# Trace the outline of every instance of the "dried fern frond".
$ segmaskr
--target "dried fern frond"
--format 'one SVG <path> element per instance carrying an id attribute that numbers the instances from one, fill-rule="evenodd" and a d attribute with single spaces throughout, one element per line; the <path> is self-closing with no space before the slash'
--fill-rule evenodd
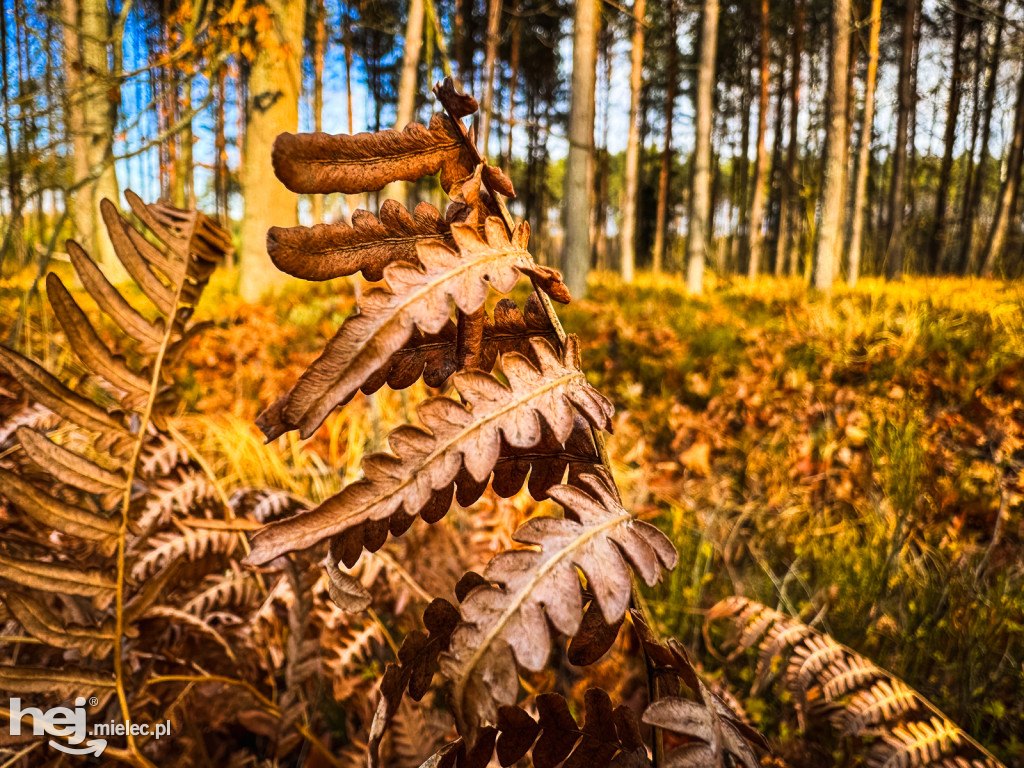
<path id="1" fill-rule="evenodd" d="M 881 737 L 869 754 L 869 764 L 878 768 L 907 768 L 922 766 L 970 765 L 987 768 L 1001 768 L 1001 763 L 914 689 L 824 633 L 819 632 L 786 615 L 746 598 L 732 597 L 716 605 L 708 612 L 704 637 L 709 638 L 709 625 L 725 620 L 732 629 L 732 642 L 742 649 L 752 647 L 770 626 L 760 645 L 755 686 L 761 689 L 777 662 L 781 662 L 783 686 L 792 694 L 801 726 L 818 721 L 831 725 L 840 738 Z"/>
<path id="2" fill-rule="evenodd" d="M 317 360 L 307 370 L 289 393 L 263 413 L 257 423 L 269 439 L 296 428 L 302 437 L 310 437 L 329 413 L 353 394 L 407 342 L 417 328 L 425 334 L 437 334 L 448 324 L 452 303 L 469 316 L 481 309 L 491 287 L 501 293 L 508 293 L 523 274 L 542 281 L 545 287 L 555 298 L 568 299 L 565 289 L 554 271 L 536 265 L 526 248 L 530 227 L 522 224 L 510 237 L 498 218 L 487 219 L 484 238 L 470 225 L 456 224 L 451 227 L 458 253 L 440 243 L 418 243 L 417 252 L 422 268 L 395 262 L 383 270 L 388 289 L 374 289 L 364 294 L 357 313 L 348 318 Z"/>
<path id="3" fill-rule="evenodd" d="M 444 114 L 438 113 L 431 118 L 429 128 L 413 122 L 401 130 L 387 130 L 375 133 L 329 135 L 322 133 L 296 135 L 288 133 L 281 134 L 276 140 L 273 151 L 274 173 L 290 191 L 301 194 L 359 193 L 377 191 L 393 181 L 415 181 L 425 176 L 440 174 L 441 185 L 446 191 L 453 184 L 469 175 L 475 164 L 452 123 Z"/>
<path id="4" fill-rule="evenodd" d="M 366 479 L 350 485 L 317 508 L 266 527 L 255 536 L 249 561 L 260 565 L 287 551 L 305 549 L 328 537 L 342 537 L 337 551 L 349 566 L 364 546 L 372 551 L 380 546 L 365 536 L 364 524 L 374 524 L 386 534 L 388 528 L 404 530 L 413 516 L 420 515 L 432 523 L 447 511 L 459 473 L 464 470 L 469 482 L 482 489 L 499 460 L 503 441 L 514 448 L 530 449 L 542 439 L 541 416 L 559 443 L 569 439 L 577 412 L 599 429 L 610 426 L 611 405 L 589 386 L 576 366 L 577 346 L 572 341 L 561 360 L 546 342 L 534 341 L 533 353 L 540 362 L 539 369 L 518 353 L 510 353 L 501 360 L 508 386 L 477 370 L 456 375 L 455 384 L 464 402 L 442 397 L 427 400 L 416 409 L 428 431 L 410 426 L 399 427 L 388 438 L 395 455 L 373 454 L 362 459 Z M 347 534 L 355 528 L 357 536 Z"/>
<path id="5" fill-rule="evenodd" d="M 368 211 L 360 210 L 353 213 L 352 223 L 318 224 L 312 227 L 270 228 L 267 237 L 267 251 L 276 267 L 287 274 L 306 280 L 320 281 L 361 273 L 365 279 L 375 282 L 381 280 L 386 266 L 398 262 L 418 264 L 417 243 L 434 240 L 450 245 L 453 241 L 449 222 L 429 203 L 419 203 L 411 215 L 398 201 L 388 199 L 381 205 L 379 218 Z"/>
<path id="6" fill-rule="evenodd" d="M 643 768 L 651 765 L 635 714 L 625 706 L 614 707 L 606 692 L 592 687 L 584 694 L 584 716 L 582 725 L 576 721 L 565 698 L 555 693 L 542 694 L 536 698 L 536 718 L 520 707 L 507 706 L 500 708 L 496 726 L 483 732 L 477 743 L 470 747 L 461 739 L 447 745 L 434 756 L 439 759 L 432 765 L 456 768 L 482 768 L 490 764 L 493 754 L 500 766 L 513 766 L 528 755 L 534 768 L 609 768 L 613 766 L 633 766 Z"/>
<path id="7" fill-rule="evenodd" d="M 451 649 L 443 656 L 442 669 L 452 686 L 451 702 L 462 733 L 471 737 L 482 725 L 495 722 L 499 706 L 514 704 L 518 688 L 517 664 L 534 671 L 544 668 L 551 650 L 550 626 L 570 638 L 578 631 L 583 613 L 583 601 L 577 568 L 584 573 L 607 624 L 618 622 L 628 607 L 631 586 L 630 565 L 651 586 L 659 580 L 662 568 L 674 568 L 677 557 L 674 547 L 658 529 L 637 520 L 596 476 L 580 478 L 587 491 L 560 485 L 548 493 L 566 509 L 566 519 L 534 518 L 521 526 L 514 539 L 537 548 L 502 552 L 484 569 L 485 582 L 468 594 L 461 607 L 463 621 L 453 635 Z"/>

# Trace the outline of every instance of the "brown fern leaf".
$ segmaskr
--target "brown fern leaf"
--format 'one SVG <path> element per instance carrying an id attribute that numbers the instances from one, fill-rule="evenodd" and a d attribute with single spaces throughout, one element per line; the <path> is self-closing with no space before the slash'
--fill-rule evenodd
<path id="1" fill-rule="evenodd" d="M 500 766 L 510 766 L 529 753 L 535 768 L 545 768 L 560 765 L 570 768 L 609 767 L 618 756 L 635 755 L 643 761 L 647 759 L 646 748 L 640 736 L 639 724 L 633 712 L 624 706 L 614 708 L 607 694 L 599 688 L 590 688 L 584 695 L 585 718 L 582 728 L 573 717 L 565 699 L 557 694 L 543 694 L 536 699 L 537 715 L 536 721 L 523 710 L 515 706 L 502 707 L 498 713 L 496 752 Z"/>
<path id="2" fill-rule="evenodd" d="M 256 534 L 248 562 L 262 564 L 285 552 L 307 548 L 326 538 L 346 535 L 347 530 L 357 530 L 358 547 L 341 544 L 337 549 L 348 566 L 363 546 L 373 550 L 368 544 L 362 525 L 376 523 L 383 534 L 409 524 L 412 516 L 429 512 L 424 518 L 433 523 L 447 511 L 459 471 L 463 468 L 476 484 L 485 483 L 498 462 L 503 439 L 517 449 L 534 447 L 541 439 L 541 415 L 560 444 L 570 437 L 577 412 L 582 414 L 598 429 L 610 427 L 611 405 L 586 383 L 586 379 L 574 364 L 578 353 L 575 340 L 569 344 L 562 360 L 546 342 L 536 341 L 532 347 L 541 367 L 534 367 L 525 356 L 513 353 L 502 358 L 502 368 L 509 383 L 507 387 L 490 375 L 476 370 L 458 374 L 454 381 L 465 402 L 442 397 L 430 399 L 417 408 L 421 420 L 430 431 L 408 426 L 399 427 L 388 438 L 395 455 L 376 454 L 363 458 L 365 479 L 352 484 L 313 510 L 270 525 Z"/>
<path id="3" fill-rule="evenodd" d="M 474 158 L 450 119 L 442 113 L 433 114 L 428 128 L 414 122 L 401 131 L 393 130 L 369 133 L 329 135 L 325 133 L 299 134 L 282 133 L 275 142 L 272 157 L 275 174 L 290 191 L 301 194 L 359 193 L 377 191 L 393 181 L 415 181 L 425 176 L 439 174 L 442 187 L 447 191 L 453 184 L 469 175 L 475 165 Z"/>
<path id="4" fill-rule="evenodd" d="M 822 692 L 826 701 L 833 702 L 846 694 L 873 683 L 886 674 L 868 660 L 857 655 L 849 655 L 829 667 L 822 675 L 823 683 Z"/>
<path id="5" fill-rule="evenodd" d="M 43 470 L 49 473 L 59 481 L 93 494 L 108 494 L 114 491 L 124 491 L 126 480 L 123 473 L 109 471 L 83 456 L 54 443 L 42 434 L 25 426 L 19 426 L 16 432 L 18 440 L 28 456 Z"/>
<path id="6" fill-rule="evenodd" d="M 312 227 L 270 228 L 267 237 L 267 251 L 276 267 L 290 276 L 313 281 L 328 280 L 361 272 L 366 279 L 374 282 L 382 279 L 386 265 L 397 262 L 418 264 L 417 243 L 432 240 L 452 244 L 450 225 L 436 208 L 427 203 L 420 203 L 411 215 L 398 201 L 388 199 L 381 205 L 379 218 L 368 211 L 358 210 L 353 213 L 351 226 L 345 223 L 319 224 Z"/>
<path id="7" fill-rule="evenodd" d="M 915 766 L 947 766 L 951 768 L 1004 768 L 995 758 L 918 693 L 901 681 L 827 635 L 816 631 L 794 619 L 782 616 L 775 624 L 760 649 L 758 669 L 774 667 L 775 659 L 786 656 L 786 649 L 791 647 L 784 665 L 783 683 L 794 696 L 800 726 L 805 729 L 810 721 L 821 720 L 831 725 L 840 736 L 850 738 L 881 737 L 869 754 L 869 764 L 875 768 L 911 768 Z M 726 620 L 740 631 L 751 626 L 751 619 L 771 610 L 747 599 L 734 597 L 723 601 L 709 610 L 704 636 L 709 637 L 708 626 L 713 621 Z M 931 713 L 930 720 L 914 720 L 923 709 Z"/>
<path id="8" fill-rule="evenodd" d="M 255 488 L 245 488 L 234 491 L 229 500 L 229 505 L 235 516 L 253 520 L 263 523 L 291 515 L 306 508 L 306 503 L 287 491 L 277 489 Z"/>
<path id="9" fill-rule="evenodd" d="M 4 603 L 11 614 L 29 635 L 46 644 L 55 648 L 76 649 L 86 656 L 102 659 L 109 655 L 114 643 L 114 629 L 112 620 L 105 621 L 103 628 L 94 628 L 68 623 L 56 615 L 42 602 L 28 595 L 16 592 L 6 592 L 3 597 Z"/>
<path id="10" fill-rule="evenodd" d="M 755 670 L 755 681 L 751 692 L 756 695 L 777 674 L 776 665 L 786 650 L 805 639 L 814 631 L 802 623 L 788 620 L 779 620 L 771 627 L 766 638 L 760 645 L 757 666 Z"/>
<path id="11" fill-rule="evenodd" d="M 414 706 L 406 699 L 393 721 L 386 744 L 384 764 L 398 768 L 416 768 L 440 746 L 444 743 L 452 725 L 450 717 L 428 705 Z"/>
<path id="12" fill-rule="evenodd" d="M 565 699 L 557 693 L 542 693 L 536 700 L 536 718 L 517 706 L 504 706 L 499 709 L 497 727 L 482 730 L 480 739 L 470 749 L 462 738 L 447 745 L 434 756 L 436 761 L 422 764 L 455 768 L 481 768 L 490 764 L 494 752 L 499 766 L 512 766 L 527 757 L 534 768 L 599 768 L 624 767 L 647 768 L 651 765 L 635 714 L 625 706 L 614 708 L 607 694 L 602 689 L 590 688 L 584 695 L 584 721 L 582 727 L 573 716 Z"/>
<path id="13" fill-rule="evenodd" d="M 870 727 L 906 718 L 907 714 L 920 708 L 921 702 L 917 692 L 898 679 L 878 680 L 869 690 L 858 692 L 835 717 L 834 725 L 843 735 L 852 735 L 867 732 Z"/>
<path id="14" fill-rule="evenodd" d="M 784 682 L 791 691 L 805 693 L 819 680 L 819 676 L 828 666 L 846 657 L 846 650 L 828 635 L 815 633 L 796 645 L 784 674 Z"/>
<path id="15" fill-rule="evenodd" d="M 889 733 L 883 735 L 881 743 L 872 748 L 869 758 L 869 765 L 875 768 L 917 768 L 921 766 L 930 766 L 943 758 L 955 755 L 963 743 L 963 733 L 953 723 L 933 715 L 930 720 L 912 721 L 898 725 Z"/>
<path id="16" fill-rule="evenodd" d="M 197 529 L 190 529 L 183 533 L 177 534 L 159 534 L 151 538 L 150 544 L 151 548 L 147 551 L 132 564 L 130 573 L 133 581 L 140 582 L 173 563 L 180 562 L 193 563 L 208 556 L 226 556 L 231 554 L 238 543 L 238 538 L 236 534 L 224 531 Z"/>
<path id="17" fill-rule="evenodd" d="M 649 705 L 643 716 L 644 723 L 704 742 L 708 746 L 701 749 L 701 745 L 684 747 L 691 754 L 686 756 L 691 759 L 697 758 L 701 762 L 675 762 L 670 760 L 670 765 L 704 765 L 721 764 L 715 754 L 716 747 L 732 755 L 739 763 L 747 768 L 757 768 L 760 764 L 756 755 L 738 728 L 735 721 L 726 717 L 714 707 L 681 698 L 667 697 L 658 700 Z M 681 756 L 674 759 L 680 760 Z"/>
<path id="18" fill-rule="evenodd" d="M 31 394 L 32 398 L 67 421 L 93 432 L 108 436 L 111 441 L 118 440 L 126 445 L 133 439 L 120 419 L 90 400 L 66 387 L 61 381 L 37 364 L 4 347 L 0 347 L 0 365 Z"/>
<path id="19" fill-rule="evenodd" d="M 96 542 L 105 551 L 110 552 L 115 545 L 119 526 L 116 520 L 94 513 L 83 507 L 66 502 L 7 470 L 0 469 L 0 495 L 5 496 L 24 513 L 45 527 L 83 539 Z"/>
<path id="20" fill-rule="evenodd" d="M 541 282 L 553 298 L 569 298 L 556 272 L 534 264 L 526 247 L 530 229 L 523 223 L 509 238 L 499 219 L 489 218 L 485 224 L 486 240 L 471 226 L 456 223 L 451 229 L 459 254 L 439 243 L 419 243 L 416 250 L 423 269 L 408 264 L 394 263 L 385 268 L 385 278 L 391 290 L 378 289 L 365 293 L 357 314 L 348 318 L 317 360 L 305 372 L 281 404 L 275 404 L 256 422 L 268 437 L 298 428 L 304 438 L 312 434 L 331 410 L 349 397 L 407 343 L 416 327 L 426 334 L 439 334 L 449 320 L 452 301 L 463 313 L 473 314 L 483 306 L 490 286 L 501 293 L 508 293 L 523 273 Z"/>
<path id="21" fill-rule="evenodd" d="M 162 433 L 158 433 L 144 444 L 140 455 L 139 470 L 143 476 L 163 478 L 171 475 L 176 467 L 188 464 L 191 459 L 184 447 L 177 441 Z"/>
<path id="22" fill-rule="evenodd" d="M 260 593 L 255 583 L 249 578 L 241 577 L 216 582 L 213 586 L 198 594 L 185 604 L 183 610 L 188 613 L 200 618 L 207 618 L 209 614 L 227 609 L 234 611 L 240 610 L 257 603 L 260 598 Z"/>
<path id="23" fill-rule="evenodd" d="M 438 668 L 440 655 L 449 649 L 452 637 L 459 620 L 458 610 L 445 600 L 438 598 L 430 603 L 423 614 L 423 624 L 427 631 L 414 630 L 406 636 L 398 653 L 398 664 L 388 664 L 380 683 L 380 700 L 370 728 L 368 749 L 371 767 L 379 764 L 379 747 L 385 732 L 396 713 L 407 690 L 413 699 L 419 701 L 428 691 Z"/>
<path id="24" fill-rule="evenodd" d="M 507 551 L 494 558 L 483 573 L 487 582 L 472 590 L 461 605 L 463 622 L 453 635 L 451 650 L 443 656 L 442 669 L 452 686 L 451 702 L 462 734 L 472 736 L 483 724 L 495 722 L 498 707 L 514 703 L 518 687 L 517 663 L 534 672 L 545 667 L 551 648 L 550 627 L 571 638 L 582 621 L 583 599 L 577 568 L 584 573 L 607 624 L 616 623 L 624 614 L 630 598 L 631 580 L 628 561 L 649 586 L 659 581 L 662 568 L 673 569 L 678 558 L 675 550 L 664 534 L 625 511 L 611 490 L 594 476 L 581 478 L 588 492 L 568 486 L 557 486 L 548 493 L 566 509 L 566 519 L 536 518 L 527 521 L 516 533 L 515 540 L 538 549 Z"/>
<path id="25" fill-rule="evenodd" d="M 457 352 L 457 330 L 454 322 L 449 321 L 437 334 L 425 334 L 416 328 L 405 345 L 359 387 L 359 391 L 369 396 L 386 384 L 393 390 L 406 388 L 422 377 L 428 386 L 438 388 L 458 369 Z M 538 297 L 532 293 L 522 312 L 510 299 L 503 299 L 495 306 L 493 319 L 484 317 L 481 348 L 476 351 L 475 367 L 490 371 L 500 353 L 517 351 L 536 361 L 532 351 L 531 339 L 543 338 L 554 344 L 557 340 Z M 287 393 L 264 412 L 261 426 L 267 439 L 274 439 L 293 427 L 286 425 L 282 411 L 290 399 Z"/>
<path id="26" fill-rule="evenodd" d="M 63 564 L 43 562 L 37 559 L 25 559 L 0 555 L 0 577 L 24 587 L 92 598 L 97 608 L 105 608 L 113 598 L 116 588 L 116 583 L 100 569 L 93 568 L 83 569 Z"/>

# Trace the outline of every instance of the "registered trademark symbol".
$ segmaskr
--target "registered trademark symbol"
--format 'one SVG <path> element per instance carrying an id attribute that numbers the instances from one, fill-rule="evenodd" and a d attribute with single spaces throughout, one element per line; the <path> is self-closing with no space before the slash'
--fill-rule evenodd
<path id="1" fill-rule="evenodd" d="M 98 698 L 94 696 L 89 698 L 89 705 L 92 706 L 96 706 L 98 703 Z"/>

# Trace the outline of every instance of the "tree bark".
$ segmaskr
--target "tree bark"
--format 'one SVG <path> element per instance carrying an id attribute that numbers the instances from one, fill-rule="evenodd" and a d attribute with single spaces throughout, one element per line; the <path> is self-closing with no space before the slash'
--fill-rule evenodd
<path id="1" fill-rule="evenodd" d="M 521 33 L 522 23 L 520 17 L 520 0 L 514 0 L 513 16 L 510 45 L 510 71 L 508 93 L 509 110 L 508 115 L 507 152 L 504 164 L 506 168 L 511 165 L 514 140 L 514 129 L 516 124 L 515 113 L 518 82 L 519 78 Z"/>
<path id="2" fill-rule="evenodd" d="M 777 277 L 782 275 L 788 262 L 791 249 L 790 240 L 794 225 L 792 221 L 796 181 L 795 177 L 798 151 L 797 134 L 798 129 L 803 26 L 804 21 L 802 2 L 794 3 L 793 22 L 793 33 L 791 39 L 791 67 L 789 87 L 789 132 L 786 161 L 782 174 L 780 198 L 779 227 L 775 258 L 775 273 Z"/>
<path id="3" fill-rule="evenodd" d="M 767 230 L 774 233 L 776 241 L 781 227 L 782 210 L 781 205 L 783 180 L 782 179 L 782 160 L 785 113 L 789 84 L 786 80 L 786 57 L 783 53 L 779 60 L 779 83 L 776 94 L 772 149 L 770 164 L 770 194 L 768 198 Z M 765 260 L 777 252 L 777 245 L 769 251 L 769 244 L 765 242 L 762 249 Z M 772 271 L 778 273 L 777 265 L 772 264 Z M 712 211 L 716 210 L 713 204 Z"/>
<path id="4" fill-rule="evenodd" d="M 744 86 L 741 92 L 740 107 L 740 115 L 742 120 L 739 158 L 738 156 L 737 180 L 739 209 L 736 230 L 732 243 L 732 260 L 738 273 L 743 266 L 748 242 L 749 224 L 749 176 L 750 112 L 753 101 L 753 92 L 754 86 L 752 61 L 749 67 L 745 67 Z"/>
<path id="5" fill-rule="evenodd" d="M 562 268 L 566 284 L 574 297 L 582 297 L 585 293 L 590 264 L 590 203 L 594 142 L 597 31 L 598 27 L 599 0 L 581 0 L 576 4 L 574 22 L 572 84 L 569 124 L 569 151 L 566 165 L 563 203 L 564 207 L 565 237 L 562 256 Z"/>
<path id="6" fill-rule="evenodd" d="M 981 276 L 991 277 L 1000 259 L 1020 189 L 1022 160 L 1024 156 L 1024 72 L 1022 72 L 1017 89 L 1014 124 L 1011 142 L 1007 160 L 1006 175 L 1001 185 L 996 204 L 996 211 L 984 249 Z"/>
<path id="7" fill-rule="evenodd" d="M 646 0 L 634 0 L 633 10 L 634 18 L 631 59 L 629 127 L 626 154 L 622 212 L 621 247 L 621 269 L 623 280 L 629 284 L 634 280 L 635 269 L 636 223 L 637 200 L 639 193 L 640 113 L 643 75 L 644 23 Z"/>
<path id="8" fill-rule="evenodd" d="M 885 259 L 885 275 L 888 280 L 900 279 L 903 273 L 904 253 L 904 227 L 906 192 L 906 172 L 908 157 L 908 132 L 911 113 L 915 103 L 913 83 L 913 64 L 914 42 L 918 0 L 907 0 L 902 29 L 902 51 L 899 73 L 897 123 L 896 139 L 893 151 L 893 162 L 889 201 L 889 233 Z"/>
<path id="9" fill-rule="evenodd" d="M 64 0 L 65 77 L 69 99 L 67 113 L 74 153 L 73 172 L 75 185 L 85 181 L 74 194 L 73 213 L 74 227 L 78 241 L 115 281 L 123 280 L 126 275 L 101 224 L 100 203 L 105 197 L 119 204 L 118 186 L 114 164 L 112 143 L 116 128 L 116 102 L 110 98 L 111 80 L 108 50 L 111 32 L 111 21 L 106 0 Z"/>
<path id="10" fill-rule="evenodd" d="M 226 224 L 227 220 L 227 197 L 228 179 L 225 114 L 225 104 L 226 98 L 225 91 L 226 67 L 223 65 L 218 68 L 216 76 L 216 96 L 214 104 L 214 174 L 215 208 L 217 216 Z"/>
<path id="11" fill-rule="evenodd" d="M 845 193 L 846 125 L 846 81 L 849 52 L 850 0 L 834 0 L 832 7 L 831 32 L 831 55 L 829 65 L 828 96 L 828 113 L 826 136 L 826 155 L 823 174 L 824 178 L 821 195 L 821 221 L 818 237 L 814 278 L 814 286 L 821 290 L 831 290 L 838 261 L 837 257 L 842 243 L 842 216 Z"/>
<path id="12" fill-rule="evenodd" d="M 12 128 L 14 121 L 5 119 L 3 127 L 7 167 L 8 196 L 11 210 L 7 233 L 3 238 L 4 247 L 0 251 L 0 273 L 9 251 L 15 256 L 15 270 L 25 265 L 26 245 L 24 235 L 23 195 L 21 176 L 22 172 L 21 158 L 15 153 Z M 0 27 L 0 64 L 3 68 L 0 74 L 0 85 L 3 89 L 2 100 L 5 116 L 11 115 L 8 71 L 9 67 L 9 51 L 6 18 Z M 19 133 L 24 133 L 25 128 L 23 124 Z"/>
<path id="13" fill-rule="evenodd" d="M 953 164 L 953 153 L 963 85 L 962 57 L 961 50 L 963 42 L 965 19 L 959 1 L 954 3 L 954 30 L 952 60 L 952 76 L 948 103 L 944 136 L 944 151 L 940 168 L 939 180 L 936 197 L 933 228 L 929 248 L 928 269 L 933 274 L 938 271 L 945 251 L 947 236 L 947 221 L 946 208 Z"/>
<path id="14" fill-rule="evenodd" d="M 691 293 L 699 294 L 702 290 L 705 256 L 709 240 L 711 137 L 713 98 L 719 5 L 718 0 L 703 0 L 696 98 L 696 121 L 694 158 L 687 244 L 688 260 L 687 285 Z"/>
<path id="15" fill-rule="evenodd" d="M 614 31 L 603 18 L 598 38 L 600 51 L 599 55 L 602 72 L 601 80 L 603 88 L 601 129 L 602 133 L 600 145 L 596 150 L 595 165 L 595 198 L 593 208 L 594 216 L 592 234 L 593 251 L 591 263 L 596 264 L 598 270 L 605 271 L 609 269 L 609 260 L 607 230 L 609 199 L 610 154 L 608 150 L 610 125 L 609 117 L 611 102 L 612 71 Z"/>
<path id="16" fill-rule="evenodd" d="M 881 15 L 881 0 L 872 0 L 869 37 L 868 58 L 865 87 L 865 101 L 855 183 L 853 194 L 851 232 L 847 281 L 850 286 L 855 286 L 859 278 L 865 206 L 865 197 L 870 157 L 875 104 L 875 94 L 879 54 L 879 39 Z"/>
<path id="17" fill-rule="evenodd" d="M 765 177 L 767 165 L 767 150 L 766 141 L 767 113 L 769 101 L 769 69 L 770 61 L 769 38 L 769 0 L 761 0 L 760 9 L 759 97 L 758 105 L 757 152 L 755 163 L 754 182 L 750 211 L 749 244 L 748 277 L 753 278 L 759 274 L 763 239 L 764 200 L 765 196 Z"/>
<path id="18" fill-rule="evenodd" d="M 972 20 L 971 26 L 975 42 L 972 59 L 972 99 L 970 136 L 965 155 L 965 166 L 963 178 L 960 187 L 959 215 L 957 232 L 958 238 L 956 251 L 958 255 L 968 231 L 968 223 L 965 217 L 973 184 L 978 138 L 980 130 L 982 91 L 981 75 L 982 71 L 982 55 L 984 27 L 984 21 L 979 18 Z M 954 267 L 954 257 L 953 250 L 947 246 L 939 268 L 948 274 Z"/>
<path id="19" fill-rule="evenodd" d="M 799 127 L 803 41 L 803 32 L 806 15 L 805 0 L 795 0 L 794 36 L 793 87 L 791 91 L 791 110 L 790 131 L 787 153 L 787 168 L 786 175 L 789 186 L 789 203 L 787 207 L 787 231 L 786 256 L 787 272 L 790 276 L 796 273 L 798 264 L 798 245 L 801 241 L 801 230 L 803 203 L 799 194 L 803 187 L 799 157 Z M 787 242 L 792 237 L 792 246 Z"/>
<path id="20" fill-rule="evenodd" d="M 283 189 L 274 179 L 271 157 L 273 142 L 281 132 L 298 130 L 298 106 L 301 89 L 301 63 L 304 36 L 305 6 L 301 0 L 270 0 L 267 4 L 275 23 L 260 35 L 258 52 L 250 70 L 246 106 L 247 120 L 244 141 L 242 192 L 246 212 L 241 227 L 240 292 L 245 300 L 256 301 L 266 291 L 282 281 L 284 276 L 271 263 L 266 250 L 266 234 L 269 226 L 294 226 L 298 224 L 296 197 Z"/>
<path id="21" fill-rule="evenodd" d="M 972 186 L 963 216 L 966 231 L 962 240 L 958 268 L 960 274 L 974 273 L 977 261 L 975 244 L 978 236 L 977 212 L 982 197 L 989 153 L 988 149 L 991 132 L 992 117 L 995 101 L 999 67 L 1001 62 L 1001 45 L 1005 24 L 1006 0 L 1001 0 L 995 19 L 996 26 L 990 63 L 986 78 L 980 145 L 981 150 Z"/>
<path id="22" fill-rule="evenodd" d="M 487 36 L 487 41 L 485 55 L 485 75 L 486 79 L 484 97 L 481 107 L 481 134 L 477 142 L 485 159 L 489 157 L 489 143 L 493 114 L 495 68 L 500 38 L 500 26 L 502 7 L 502 0 L 489 0 Z"/>
<path id="23" fill-rule="evenodd" d="M 409 0 L 407 25 L 405 32 L 404 47 L 396 113 L 395 127 L 400 130 L 412 122 L 417 92 L 418 71 L 423 38 L 424 9 L 423 0 Z"/>
<path id="24" fill-rule="evenodd" d="M 659 185 L 654 246 L 653 245 L 652 270 L 656 275 L 662 271 L 666 244 L 668 201 L 670 186 L 672 151 L 672 137 L 678 76 L 678 46 L 676 40 L 678 25 L 678 0 L 668 0 L 669 18 L 667 66 L 666 72 L 667 84 L 664 108 L 665 131 L 659 176 Z"/>

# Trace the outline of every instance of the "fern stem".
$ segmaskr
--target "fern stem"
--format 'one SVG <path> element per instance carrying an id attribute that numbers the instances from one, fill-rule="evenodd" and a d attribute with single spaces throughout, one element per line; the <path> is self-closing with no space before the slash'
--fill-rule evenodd
<path id="1" fill-rule="evenodd" d="M 277 705 L 263 695 L 250 683 L 246 681 L 219 675 L 163 675 L 150 678 L 144 683 L 144 687 L 165 682 L 183 682 L 194 683 L 217 682 L 228 685 L 238 686 L 244 688 L 262 705 L 272 714 L 279 715 L 280 711 Z"/>
<path id="2" fill-rule="evenodd" d="M 136 441 L 131 460 L 127 465 L 125 486 L 117 544 L 117 574 L 115 598 L 115 628 L 114 659 L 116 692 L 125 723 L 130 721 L 130 711 L 125 692 L 124 677 L 123 643 L 125 626 L 124 603 L 126 540 L 134 480 L 149 426 L 151 422 L 165 357 L 176 328 L 176 320 L 183 290 L 188 278 L 188 261 L 191 257 L 191 252 L 187 250 L 184 256 L 186 262 L 176 287 L 163 338 L 154 360 L 146 404 L 140 418 Z M 152 766 L 139 752 L 133 736 L 129 730 L 126 734 L 126 742 L 129 750 L 143 765 Z M 196 219 L 192 218 L 192 227 L 194 231 Z"/>

